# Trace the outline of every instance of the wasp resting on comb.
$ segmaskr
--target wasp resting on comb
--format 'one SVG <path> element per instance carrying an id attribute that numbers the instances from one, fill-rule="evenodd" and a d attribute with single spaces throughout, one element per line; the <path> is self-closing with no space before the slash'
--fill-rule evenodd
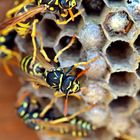
<path id="1" fill-rule="evenodd" d="M 38 22 L 42 19 L 42 17 L 41 13 L 45 13 L 48 12 L 53 14 L 60 18 L 64 18 L 68 17 L 69 14 L 70 16 L 70 18 L 66 19 L 68 20 L 62 21 L 56 20 L 56 23 L 59 24 L 66 24 L 72 20 L 73 22 L 74 20 L 74 18 L 80 15 L 82 11 L 77 12 L 79 13 L 73 14 L 73 11 L 72 11 L 76 6 L 77 5 L 76 0 L 62 0 L 58 1 L 56 0 L 54 1 L 50 0 L 44 1 L 46 0 L 25 0 L 25 1 L 7 12 L 7 17 L 11 18 L 9 19 L 8 19 L 4 22 L 0 24 L 0 33 L 4 34 L 10 31 L 11 30 L 15 30 L 18 34 L 20 36 L 23 38 L 24 38 L 29 34 L 31 34 L 33 47 L 34 53 L 33 51 L 33 56 L 32 65 L 35 61 L 36 56 L 37 52 L 37 48 L 36 37 L 37 35 L 40 40 L 40 51 L 47 61 L 50 61 L 43 48 L 43 40 L 41 34 L 37 31 L 36 27 Z M 14 14 L 14 17 L 11 16 Z"/>
<path id="2" fill-rule="evenodd" d="M 88 65 L 93 62 L 95 62 L 98 58 L 99 57 L 95 57 L 90 60 L 86 62 L 80 62 L 73 65 L 68 68 L 66 72 L 60 67 L 56 67 L 48 63 L 44 60 L 42 60 L 43 58 L 38 56 L 38 61 L 35 62 L 34 65 L 31 66 L 32 58 L 33 60 L 32 56 L 25 56 L 21 61 L 21 68 L 27 75 L 27 80 L 28 80 L 42 86 L 51 87 L 51 88 L 56 90 L 55 95 L 57 97 L 65 96 L 66 97 L 64 107 L 64 114 L 66 117 L 67 111 L 67 107 L 68 97 L 69 95 L 76 96 L 76 97 L 78 96 L 74 93 L 78 93 L 80 90 L 80 82 L 78 81 L 78 77 L 79 78 L 87 72 L 88 68 L 84 70 L 77 75 L 73 76 L 71 73 L 74 69 L 81 65 Z M 66 47 L 59 51 L 54 58 L 54 62 L 58 63 L 58 59 L 57 59 L 62 53 L 62 52 L 71 47 L 75 39 L 75 36 L 73 36 L 71 40 Z M 59 94 L 60 93 L 62 94 Z"/>
<path id="3" fill-rule="evenodd" d="M 41 111 L 42 113 L 43 105 L 40 104 L 45 101 L 45 98 L 37 97 L 31 93 L 27 91 L 25 91 L 18 99 L 16 106 L 17 110 L 17 114 L 21 117 L 24 122 L 28 127 L 38 131 L 49 133 L 50 130 L 54 135 L 68 135 L 76 137 L 86 137 L 90 136 L 90 135 L 93 130 L 93 125 L 88 122 L 78 117 L 78 114 L 74 115 L 68 115 L 68 117 L 63 117 L 63 116 L 57 109 L 52 106 L 45 114 L 42 118 L 40 115 Z M 86 110 L 79 112 L 79 114 L 80 116 L 80 113 L 84 113 L 84 111 L 88 111 L 88 107 L 87 110 Z"/>
<path id="4" fill-rule="evenodd" d="M 41 140 L 68 140 L 72 138 L 76 140 L 140 140 L 140 50 L 140 0 L 7 0 L 12 2 L 11 8 L 2 15 L 6 19 L 1 19 L 0 28 L 0 68 L 10 76 L 9 78 L 17 83 L 11 82 L 7 84 L 1 80 L 0 88 L 2 93 L 5 90 L 15 97 L 15 89 L 13 95 L 10 90 L 19 85 L 21 89 L 17 93 L 18 98 L 17 105 L 17 114 L 26 125 L 35 130 Z M 1 71 L 1 78 L 8 76 Z M 5 121 L 9 117 L 0 119 Z M 5 88 L 2 84 L 5 84 L 5 86 L 10 88 Z M 28 92 L 24 95 L 22 91 Z M 7 94 L 3 93 L 1 95 L 7 96 Z M 4 99 L 10 99 L 10 96 Z M 9 113 L 6 107 L 6 113 Z M 5 117 L 4 113 L 0 114 Z M 61 138 L 58 137 L 60 134 Z"/>

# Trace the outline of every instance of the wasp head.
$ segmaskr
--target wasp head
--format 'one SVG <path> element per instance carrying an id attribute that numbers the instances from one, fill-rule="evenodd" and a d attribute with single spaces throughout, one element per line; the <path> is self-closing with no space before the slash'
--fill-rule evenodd
<path id="1" fill-rule="evenodd" d="M 75 7 L 77 3 L 76 4 L 76 0 L 60 0 L 60 6 L 64 9 L 69 9 Z"/>

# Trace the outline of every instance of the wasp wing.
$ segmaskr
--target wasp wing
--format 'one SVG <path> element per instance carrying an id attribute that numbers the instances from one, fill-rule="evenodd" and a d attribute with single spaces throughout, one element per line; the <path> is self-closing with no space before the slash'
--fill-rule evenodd
<path id="1" fill-rule="evenodd" d="M 46 81 L 42 78 L 38 76 L 31 75 L 26 73 L 27 74 L 24 74 L 25 81 L 26 80 L 30 82 L 33 82 L 34 84 L 43 86 L 48 87 L 50 87 Z"/>
<path id="2" fill-rule="evenodd" d="M 23 22 L 29 18 L 33 17 L 34 16 L 39 13 L 44 12 L 46 9 L 47 8 L 43 5 L 39 6 L 33 8 L 22 14 L 6 20 L 2 23 L 0 25 L 0 32 L 1 34 L 3 30 L 10 28 L 16 25 L 17 23 L 22 22 Z"/>
<path id="3" fill-rule="evenodd" d="M 44 57 L 39 53 L 37 55 L 37 60 L 45 69 L 46 67 L 46 70 L 50 71 L 56 68 L 53 66 L 53 65 L 46 61 Z"/>

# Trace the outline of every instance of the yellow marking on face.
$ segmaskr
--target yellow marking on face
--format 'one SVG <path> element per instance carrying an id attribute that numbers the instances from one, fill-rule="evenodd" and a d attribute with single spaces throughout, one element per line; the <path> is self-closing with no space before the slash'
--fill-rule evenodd
<path id="1" fill-rule="evenodd" d="M 53 1 L 54 0 L 51 0 L 48 4 L 50 5 Z"/>
<path id="2" fill-rule="evenodd" d="M 73 82 L 70 82 L 68 87 L 66 88 L 69 89 L 71 87 L 72 83 Z"/>
<path id="3" fill-rule="evenodd" d="M 50 7 L 50 10 L 53 11 L 54 11 L 54 7 Z"/>
<path id="4" fill-rule="evenodd" d="M 63 74 L 60 75 L 59 88 L 61 88 L 63 78 Z"/>
<path id="5" fill-rule="evenodd" d="M 2 36 L 0 38 L 0 42 L 2 43 L 6 41 L 6 38 Z"/>
<path id="6" fill-rule="evenodd" d="M 59 0 L 56 0 L 55 3 L 55 5 L 59 5 Z"/>

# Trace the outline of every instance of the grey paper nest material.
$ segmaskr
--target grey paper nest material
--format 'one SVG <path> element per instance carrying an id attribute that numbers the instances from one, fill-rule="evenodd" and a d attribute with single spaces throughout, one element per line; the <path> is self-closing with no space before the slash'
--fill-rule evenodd
<path id="1" fill-rule="evenodd" d="M 77 99 L 69 98 L 69 112 L 72 113 L 82 108 L 88 103 L 97 103 L 98 105 L 90 111 L 82 115 L 83 118 L 91 122 L 96 128 L 94 136 L 94 140 L 115 140 L 122 135 L 127 134 L 133 136 L 138 140 L 140 139 L 140 103 L 139 105 L 140 97 L 140 0 L 80 0 L 78 8 L 84 8 L 85 12 L 74 21 L 65 26 L 60 26 L 55 24 L 53 17 L 46 15 L 43 20 L 39 23 L 38 27 L 38 31 L 40 31 L 43 37 L 46 50 L 51 51 L 57 52 L 65 46 L 65 40 L 71 37 L 75 32 L 77 39 L 78 43 L 78 47 L 70 49 L 63 53 L 59 58 L 60 66 L 63 67 L 68 67 L 77 62 L 82 61 L 86 61 L 96 56 L 99 56 L 99 59 L 94 63 L 90 64 L 90 68 L 86 75 L 87 78 L 85 78 L 82 85 L 86 88 L 86 92 L 82 93 L 83 101 L 77 101 Z M 63 112 L 63 102 L 56 103 L 59 109 Z M 41 136 L 43 140 L 47 140 L 49 138 L 46 136 Z M 20 44 L 20 49 L 27 49 Z M 82 67 L 78 68 L 82 70 Z"/>

